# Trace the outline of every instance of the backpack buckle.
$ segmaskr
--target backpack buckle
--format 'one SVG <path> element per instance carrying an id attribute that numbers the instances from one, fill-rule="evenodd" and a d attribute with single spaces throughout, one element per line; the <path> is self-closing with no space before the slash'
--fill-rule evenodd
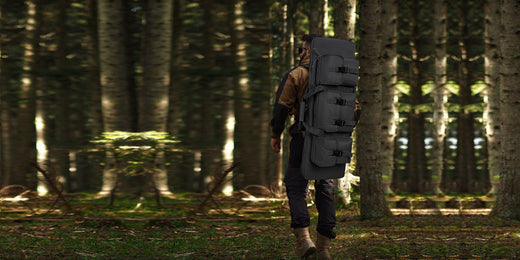
<path id="1" fill-rule="evenodd" d="M 349 68 L 347 67 L 337 67 L 337 71 L 335 72 L 342 73 L 349 73 Z"/>
<path id="2" fill-rule="evenodd" d="M 343 152 L 339 150 L 334 150 L 332 155 L 336 157 L 341 157 L 343 154 Z"/>
<path id="3" fill-rule="evenodd" d="M 346 122 L 343 120 L 335 120 L 334 125 L 338 126 L 342 126 L 341 127 L 346 125 Z"/>
<path id="4" fill-rule="evenodd" d="M 338 105 L 343 106 L 347 104 L 347 101 L 344 99 L 336 99 L 336 105 Z"/>

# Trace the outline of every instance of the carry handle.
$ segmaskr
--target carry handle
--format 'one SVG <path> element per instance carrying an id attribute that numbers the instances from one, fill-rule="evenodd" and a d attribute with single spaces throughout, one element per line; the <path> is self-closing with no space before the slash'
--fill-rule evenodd
<path id="1" fill-rule="evenodd" d="M 300 131 L 304 131 L 305 130 L 304 123 L 304 119 L 306 107 L 306 103 L 305 98 L 303 98 L 300 104 L 299 119 L 298 128 Z"/>

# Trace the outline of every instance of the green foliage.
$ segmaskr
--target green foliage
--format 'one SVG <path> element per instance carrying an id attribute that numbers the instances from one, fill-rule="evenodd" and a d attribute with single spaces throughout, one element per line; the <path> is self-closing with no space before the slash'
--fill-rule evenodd
<path id="1" fill-rule="evenodd" d="M 123 144 L 139 144 L 144 143 L 148 144 L 153 147 L 154 145 L 156 146 L 160 144 L 171 144 L 180 142 L 166 132 L 149 131 L 145 132 L 134 132 L 116 131 L 111 132 L 105 132 L 90 142 L 95 143 L 112 144 L 116 146 L 120 146 Z"/>
<path id="2" fill-rule="evenodd" d="M 194 211 L 200 202 L 193 193 L 176 194 L 177 199 L 165 199 L 163 208 L 155 207 L 145 201 L 142 207 L 135 211 L 128 210 L 128 206 L 136 201 L 130 197 L 118 201 L 122 205 L 106 208 L 106 199 L 95 199 L 94 194 L 84 194 L 81 198 L 73 197 L 73 207 L 83 209 L 83 215 L 64 215 L 56 212 L 45 216 L 13 216 L 12 211 L 20 211 L 19 207 L 2 204 L 0 232 L 0 259 L 294 259 L 294 239 L 290 226 L 290 215 L 285 203 L 244 202 L 233 198 L 215 197 L 222 212 L 215 207 L 206 214 L 198 214 Z M 520 222 L 479 216 L 399 216 L 367 221 L 359 220 L 358 208 L 350 207 L 337 211 L 336 238 L 331 245 L 331 253 L 335 259 L 513 259 L 520 257 L 519 234 Z M 311 225 L 315 228 L 317 212 L 315 207 L 310 207 Z M 315 239 L 315 231 L 310 234 Z"/>
<path id="3" fill-rule="evenodd" d="M 112 132 L 105 132 L 90 142 L 97 145 L 98 149 L 113 154 L 115 158 L 117 170 L 128 175 L 140 175 L 154 172 L 156 166 L 155 162 L 159 153 L 174 149 L 173 145 L 180 142 L 165 132 L 158 132 L 154 131 L 144 132 L 131 132 L 116 131 Z"/>
<path id="4" fill-rule="evenodd" d="M 421 86 L 422 91 L 422 95 L 424 96 L 429 94 L 432 93 L 436 86 L 434 82 L 432 81 L 427 81 L 426 83 Z"/>
<path id="5" fill-rule="evenodd" d="M 449 92 L 448 93 L 455 95 L 458 95 L 460 86 L 454 81 L 447 81 L 445 85 L 445 89 Z"/>
<path id="6" fill-rule="evenodd" d="M 400 81 L 397 82 L 395 86 L 398 93 L 400 93 L 409 96 L 410 90 L 410 85 L 405 81 L 400 80 Z"/>
<path id="7" fill-rule="evenodd" d="M 485 91 L 487 87 L 487 84 L 483 81 L 479 80 L 481 81 L 476 81 L 472 86 L 471 84 L 471 89 L 472 95 L 484 95 Z"/>

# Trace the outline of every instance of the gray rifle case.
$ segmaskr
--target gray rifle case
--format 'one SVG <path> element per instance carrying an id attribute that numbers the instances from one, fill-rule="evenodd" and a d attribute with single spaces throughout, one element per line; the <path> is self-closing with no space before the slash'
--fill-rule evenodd
<path id="1" fill-rule="evenodd" d="M 303 176 L 308 180 L 331 179 L 344 177 L 346 164 L 350 162 L 352 154 L 352 133 L 356 124 L 355 114 L 356 100 L 356 88 L 359 71 L 359 63 L 355 58 L 355 44 L 349 41 L 331 38 L 315 37 L 311 44 L 309 72 L 309 83 L 300 108 L 300 127 L 305 133 L 301 168 Z"/>

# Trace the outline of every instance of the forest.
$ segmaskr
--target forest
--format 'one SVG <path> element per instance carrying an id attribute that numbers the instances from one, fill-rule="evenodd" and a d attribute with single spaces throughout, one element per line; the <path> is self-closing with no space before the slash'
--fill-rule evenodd
<path id="1" fill-rule="evenodd" d="M 519 258 L 520 179 L 520 57 L 520 1 L 514 0 L 181 0 L 0 0 L 0 258 L 77 259 L 89 258 L 186 259 L 290 259 L 287 240 L 289 217 L 283 177 L 288 165 L 290 137 L 287 128 L 282 137 L 282 152 L 274 153 L 270 148 L 270 126 L 276 90 L 285 73 L 299 63 L 298 50 L 306 33 L 354 42 L 360 66 L 357 93 L 362 112 L 354 133 L 353 160 L 347 167 L 345 177 L 336 181 L 338 235 L 332 246 L 340 259 L 498 258 L 509 259 Z M 491 218 L 464 216 L 475 203 L 485 203 Z M 438 214 L 433 217 L 418 216 L 414 208 Z M 407 217 L 390 217 L 407 209 Z M 458 203 L 449 211 L 436 206 L 449 207 L 451 202 Z M 147 194 L 155 190 L 156 204 Z M 462 217 L 444 216 L 446 211 Z"/>
<path id="2" fill-rule="evenodd" d="M 258 1 L 221 0 L 171 1 L 22 0 L 1 2 L 0 39 L 0 98 L 1 114 L 0 161 L 0 186 L 22 185 L 44 194 L 50 189 L 35 165 L 44 167 L 66 192 L 95 191 L 106 194 L 117 184 L 130 189 L 140 183 L 139 179 L 127 178 L 120 184 L 117 175 L 141 175 L 152 172 L 154 185 L 164 194 L 179 191 L 204 192 L 220 173 L 240 162 L 226 177 L 220 191 L 228 194 L 251 185 L 261 185 L 278 194 L 284 189 L 281 180 L 286 167 L 287 153 L 275 154 L 269 148 L 269 127 L 274 93 L 283 74 L 298 63 L 297 49 L 301 44 L 301 36 L 310 33 L 354 41 L 361 66 L 358 94 L 363 111 L 356 135 L 355 159 L 348 171 L 361 178 L 360 194 L 370 186 L 380 191 L 379 201 L 392 194 L 486 194 L 497 197 L 501 210 L 518 219 L 518 192 L 513 189 L 519 182 L 518 120 L 519 72 L 518 2 L 509 0 L 409 1 L 272 0 Z M 376 206 L 378 201 L 364 201 L 361 195 L 361 205 Z M 283 151 L 287 151 L 289 137 L 285 133 Z M 369 5 L 367 14 L 363 16 L 363 5 Z"/>

